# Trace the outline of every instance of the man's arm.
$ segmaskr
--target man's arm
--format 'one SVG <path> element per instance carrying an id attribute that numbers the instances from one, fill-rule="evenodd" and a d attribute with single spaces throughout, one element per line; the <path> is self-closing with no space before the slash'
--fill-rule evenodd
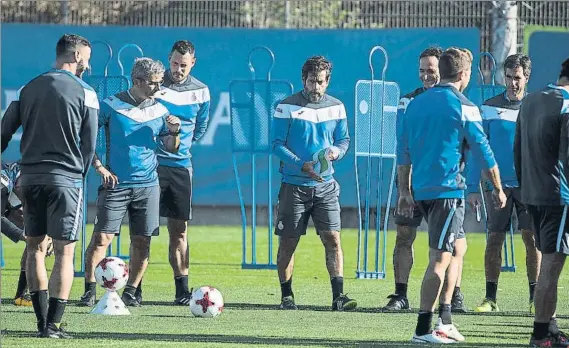
<path id="1" fill-rule="evenodd" d="M 343 158 L 349 148 L 350 140 L 349 134 L 346 113 L 345 108 L 342 104 L 342 114 L 334 130 L 334 136 L 333 134 L 334 141 L 333 146 L 336 147 L 339 151 L 338 157 L 335 160 L 339 160 Z"/>
<path id="2" fill-rule="evenodd" d="M 516 123 L 515 135 L 514 142 L 514 147 L 513 151 L 514 155 L 514 165 L 517 179 L 520 186 L 522 182 L 522 165 L 521 142 L 521 126 L 520 117 L 518 116 Z M 518 114 L 519 115 L 522 113 L 523 103 Z"/>
<path id="3" fill-rule="evenodd" d="M 180 139 L 180 134 L 179 136 L 181 124 L 180 119 L 174 116 L 170 115 L 164 118 L 164 124 L 160 135 L 160 139 L 164 145 L 166 150 L 172 153 L 178 152 L 181 140 Z"/>
<path id="4" fill-rule="evenodd" d="M 469 150 L 470 155 L 468 157 L 468 164 L 466 180 L 467 190 L 467 194 L 474 193 L 479 193 L 480 184 L 481 178 L 481 172 L 482 170 L 478 160 L 474 159 L 471 150 Z M 483 130 L 489 142 L 489 121 L 483 119 L 482 122 Z"/>
<path id="5" fill-rule="evenodd" d="M 5 113 L 2 119 L 1 126 L 1 151 L 2 153 L 6 150 L 13 135 L 21 125 L 20 109 L 20 105 L 19 99 L 11 103 Z"/>
<path id="6" fill-rule="evenodd" d="M 299 166 L 299 168 L 303 165 L 303 161 L 291 151 L 286 146 L 291 119 L 288 109 L 285 105 L 279 104 L 276 109 L 274 114 L 273 123 L 272 145 L 273 153 L 283 162 L 289 164 L 295 164 Z"/>
<path id="7" fill-rule="evenodd" d="M 1 223 L 0 228 L 2 233 L 15 243 L 25 240 L 24 233 L 24 231 L 18 227 L 7 218 L 3 215 L 1 218 Z"/>
<path id="8" fill-rule="evenodd" d="M 198 141 L 205 133 L 207 129 L 209 121 L 210 105 L 210 98 L 209 89 L 206 88 L 204 92 L 205 94 L 204 102 L 200 106 L 200 107 L 196 116 L 196 126 L 194 132 L 193 141 Z"/>
<path id="9" fill-rule="evenodd" d="M 93 91 L 85 89 L 85 99 L 83 117 L 80 134 L 80 150 L 82 155 L 84 168 L 83 175 L 87 176 L 94 156 L 97 138 L 99 117 L 99 105 L 96 93 Z"/>
<path id="10" fill-rule="evenodd" d="M 461 113 L 462 121 L 463 133 L 475 159 L 487 173 L 488 177 L 496 192 L 503 194 L 499 170 L 492 151 L 490 147 L 482 126 L 482 121 L 479 110 L 474 106 L 463 105 Z"/>

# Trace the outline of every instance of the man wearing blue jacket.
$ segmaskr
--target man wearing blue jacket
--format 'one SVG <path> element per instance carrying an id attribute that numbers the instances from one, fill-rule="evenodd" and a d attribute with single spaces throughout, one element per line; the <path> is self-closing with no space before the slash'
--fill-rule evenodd
<path id="1" fill-rule="evenodd" d="M 517 117 L 523 99 L 526 94 L 525 90 L 531 71 L 531 62 L 528 56 L 520 54 L 513 54 L 506 59 L 504 65 L 505 80 L 507 91 L 485 101 L 481 108 L 483 123 L 483 127 L 501 172 L 502 183 L 505 193 L 508 198 L 505 208 L 501 209 L 487 208 L 488 219 L 487 224 L 489 232 L 485 254 L 486 296 L 481 304 L 474 311 L 479 312 L 494 312 L 499 311 L 496 299 L 499 275 L 501 270 L 502 258 L 501 250 L 506 236 L 506 232 L 510 229 L 512 213 L 515 207 L 518 219 L 518 227 L 521 231 L 526 248 L 526 263 L 529 286 L 529 309 L 533 313 L 533 295 L 539 272 L 539 266 L 541 259 L 541 253 L 536 249 L 534 236 L 531 226 L 531 221 L 525 207 L 521 201 L 521 190 L 515 174 L 513 149 Z M 473 209 L 481 209 L 481 195 L 479 188 L 481 171 L 475 160 L 471 162 L 467 179 L 467 186 L 468 200 Z M 483 188 L 488 187 L 487 182 L 483 181 Z M 488 191 L 484 196 L 490 196 Z"/>
<path id="2" fill-rule="evenodd" d="M 341 223 L 339 197 L 340 187 L 333 177 L 332 161 L 340 160 L 345 154 L 349 145 L 349 138 L 345 107 L 343 103 L 325 93 L 330 81 L 332 65 L 325 57 L 316 56 L 308 59 L 302 67 L 303 90 L 283 100 L 276 108 L 273 123 L 273 152 L 281 161 L 282 182 L 279 194 L 278 214 L 275 232 L 280 238 L 277 260 L 278 274 L 281 285 L 281 309 L 297 309 L 292 290 L 292 276 L 294 261 L 294 253 L 301 236 L 305 234 L 310 216 L 325 248 L 326 265 L 331 278 L 332 294 L 332 310 L 342 311 L 356 308 L 357 302 L 343 294 L 343 255 L 340 238 Z"/>
<path id="3" fill-rule="evenodd" d="M 471 61 L 465 53 L 456 47 L 445 50 L 439 61 L 439 70 L 441 77 L 441 83 L 418 96 L 407 107 L 404 120 L 399 124 L 398 141 L 403 143 L 397 156 L 399 188 L 398 213 L 411 217 L 416 203 L 428 223 L 429 243 L 429 265 L 425 273 L 421 290 L 421 300 L 417 326 L 411 341 L 425 343 L 445 344 L 465 340 L 452 323 L 450 305 L 442 305 L 439 309 L 440 317 L 434 330 L 430 330 L 434 308 L 441 292 L 454 249 L 455 241 L 463 232 L 465 182 L 460 172 L 465 150 L 465 141 L 475 157 L 485 169 L 494 187 L 494 197 L 498 206 L 504 207 L 506 198 L 501 187 L 499 171 L 494 157 L 482 128 L 481 116 L 477 108 L 461 93 L 468 85 L 471 73 Z M 447 279 L 447 286 L 453 288 L 456 281 L 456 273 L 453 279 Z"/>

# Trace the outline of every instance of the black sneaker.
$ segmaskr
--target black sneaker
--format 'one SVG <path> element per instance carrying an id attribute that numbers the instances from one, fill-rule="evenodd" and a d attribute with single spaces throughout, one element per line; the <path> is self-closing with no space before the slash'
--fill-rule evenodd
<path id="1" fill-rule="evenodd" d="M 294 298 L 293 296 L 286 296 L 281 299 L 280 309 L 285 310 L 297 310 L 298 308 L 295 303 Z"/>
<path id="2" fill-rule="evenodd" d="M 78 303 L 77 302 L 77 306 L 86 307 L 91 307 L 95 305 L 96 299 L 96 292 L 93 290 L 87 290 L 81 297 Z"/>
<path id="3" fill-rule="evenodd" d="M 348 298 L 345 294 L 342 294 L 335 299 L 334 300 L 332 304 L 332 310 L 335 311 L 349 311 L 355 309 L 357 306 L 357 301 L 353 299 Z"/>
<path id="4" fill-rule="evenodd" d="M 50 324 L 49 326 L 48 324 L 43 332 L 42 338 L 47 338 L 68 339 L 74 338 L 66 332 L 60 327 L 61 328 L 58 328 Z"/>
<path id="5" fill-rule="evenodd" d="M 140 307 L 141 305 L 141 303 L 137 300 L 136 296 L 129 293 L 123 292 L 122 296 L 121 297 L 122 300 L 126 306 L 135 307 Z"/>
<path id="6" fill-rule="evenodd" d="M 183 306 L 188 306 L 192 297 L 192 295 L 190 292 L 186 292 L 178 297 L 174 300 L 174 305 Z"/>
<path id="7" fill-rule="evenodd" d="M 453 297 L 451 301 L 451 312 L 454 313 L 465 313 L 468 311 L 464 303 L 464 296 L 459 290 L 457 293 L 453 295 Z"/>
<path id="8" fill-rule="evenodd" d="M 407 298 L 398 294 L 391 294 L 386 298 L 390 299 L 387 305 L 383 307 L 384 310 L 395 311 L 404 310 L 408 310 L 409 308 L 409 302 Z"/>
<path id="9" fill-rule="evenodd" d="M 561 331 L 559 331 L 555 333 L 551 333 L 550 331 L 550 335 L 557 341 L 557 346 L 560 347 L 569 347 L 569 336 L 563 332 Z"/>

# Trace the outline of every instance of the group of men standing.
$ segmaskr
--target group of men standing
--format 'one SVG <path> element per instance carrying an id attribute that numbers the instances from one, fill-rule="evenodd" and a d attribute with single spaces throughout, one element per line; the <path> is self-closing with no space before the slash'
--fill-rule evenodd
<path id="1" fill-rule="evenodd" d="M 169 256 L 176 286 L 174 304 L 187 305 L 191 297 L 188 287 L 189 253 L 187 239 L 187 222 L 191 219 L 192 171 L 190 148 L 207 130 L 210 97 L 208 87 L 189 74 L 196 61 L 194 45 L 187 41 L 176 41 L 168 56 L 169 70 L 159 61 L 148 58 L 136 59 L 131 74 L 132 88 L 99 101 L 94 90 L 80 78 L 89 65 L 92 44 L 78 35 L 63 35 L 56 45 L 56 68 L 38 76 L 21 89 L 18 100 L 10 105 L 2 121 L 2 153 L 19 126 L 23 127 L 18 184 L 23 203 L 26 247 L 25 273 L 41 337 L 70 338 L 60 325 L 72 284 L 74 248 L 82 218 L 84 180 L 92 165 L 101 177 L 94 231 L 86 255 L 85 291 L 78 304 L 91 307 L 96 301 L 94 271 L 116 234 L 125 215 L 129 214 L 131 242 L 129 279 L 121 298 L 129 307 L 142 305 L 142 280 L 148 263 L 151 237 L 158 234 L 160 216 L 168 218 Z M 467 247 L 463 225 L 466 200 L 475 209 L 481 209 L 481 194 L 486 195 L 489 236 L 485 255 L 486 295 L 476 312 L 498 311 L 496 294 L 501 262 L 501 248 L 515 208 L 526 249 L 530 312 L 535 309 L 535 321 L 531 344 L 536 347 L 569 346 L 567 336 L 556 327 L 555 314 L 557 283 L 569 246 L 567 211 L 569 196 L 566 171 L 569 165 L 569 59 L 563 63 L 558 82 L 528 96 L 525 89 L 532 67 L 527 55 L 510 55 L 504 65 L 506 91 L 485 101 L 481 110 L 463 95 L 470 81 L 473 56 L 467 49 L 453 48 L 445 49 L 429 48 L 419 56 L 419 75 L 424 85 L 400 100 L 397 123 L 397 169 L 398 173 L 397 238 L 394 253 L 395 291 L 385 309 L 394 310 L 408 309 L 407 284 L 413 261 L 413 245 L 417 228 L 423 219 L 428 223 L 429 263 L 423 279 L 418 320 L 412 341 L 426 343 L 452 343 L 465 340 L 452 322 L 451 312 L 465 311 L 460 285 L 463 260 Z M 323 151 L 327 161 L 334 162 L 343 158 L 350 144 L 345 106 L 327 93 L 333 66 L 324 56 L 309 57 L 302 68 L 303 90 L 281 101 L 274 113 L 272 141 L 274 154 L 280 159 L 282 177 L 275 233 L 280 239 L 277 262 L 281 293 L 281 309 L 297 309 L 292 287 L 294 253 L 311 217 L 325 249 L 325 258 L 332 290 L 332 310 L 354 310 L 358 303 L 345 295 L 343 287 L 343 255 L 340 239 L 340 189 L 331 169 L 323 174 L 320 161 L 313 158 Z M 53 240 L 55 263 L 49 283 L 44 261 L 50 236 Z M 104 162 L 95 153 L 97 132 L 104 128 L 105 138 Z M 431 330 L 433 313 L 439 301 L 439 319 Z M 464 180 L 465 162 L 469 173 Z"/>
<path id="2" fill-rule="evenodd" d="M 131 240 L 129 278 L 121 299 L 129 306 L 140 306 L 142 301 L 141 282 L 148 263 L 151 237 L 158 235 L 160 216 L 168 218 L 168 229 L 170 237 L 169 254 L 176 290 L 173 302 L 178 305 L 188 305 L 191 297 L 188 285 L 189 253 L 187 239 L 187 222 L 191 219 L 192 175 L 190 148 L 206 131 L 209 117 L 209 89 L 189 74 L 196 61 L 194 46 L 188 41 L 176 41 L 168 57 L 170 69 L 166 70 L 161 62 L 148 58 L 136 58 L 131 72 L 132 88 L 106 98 L 100 104 L 94 89 L 80 78 L 89 65 L 92 43 L 80 36 L 66 33 L 57 42 L 55 68 L 33 79 L 19 91 L 18 99 L 10 104 L 2 120 L 2 153 L 6 149 L 14 133 L 22 126 L 20 171 L 9 186 L 18 186 L 22 200 L 27 256 L 25 262 L 27 283 L 37 322 L 37 337 L 71 338 L 60 326 L 74 277 L 73 261 L 83 214 L 84 183 L 91 165 L 103 179 L 98 196 L 94 231 L 86 255 L 85 293 L 79 301 L 79 305 L 93 305 L 96 299 L 94 273 L 96 266 L 103 258 L 125 215 L 129 215 Z M 55 262 L 49 282 L 44 261 L 50 239 L 55 252 Z M 98 131 L 104 129 L 105 138 L 104 164 L 95 153 Z"/>
<path id="3" fill-rule="evenodd" d="M 569 59 L 564 62 L 556 84 L 528 95 L 526 86 L 531 73 L 531 61 L 526 55 L 514 54 L 506 59 L 503 68 L 507 90 L 485 101 L 480 110 L 462 94 L 471 79 L 472 54 L 465 49 L 451 48 L 444 51 L 430 47 L 419 56 L 420 76 L 424 86 L 401 98 L 397 122 L 398 205 L 396 218 L 397 238 L 394 253 L 395 293 L 389 296 L 389 302 L 384 308 L 388 310 L 408 309 L 407 282 L 413 262 L 413 242 L 422 219 L 428 223 L 429 243 L 429 263 L 423 280 L 418 323 L 412 340 L 416 342 L 444 344 L 465 341 L 452 322 L 451 312 L 465 312 L 460 286 L 463 258 L 466 251 L 466 243 L 463 225 L 466 198 L 474 211 L 482 209 L 482 193 L 486 199 L 488 237 L 485 255 L 486 295 L 476 312 L 499 312 L 496 295 L 501 266 L 501 249 L 515 209 L 526 250 L 526 262 L 529 291 L 529 311 L 535 314 L 534 330 L 530 342 L 534 347 L 568 347 L 569 338 L 556 327 L 555 312 L 558 279 L 568 250 L 567 204 L 569 197 L 567 182 L 569 131 L 567 120 L 569 116 Z M 437 299 L 440 303 L 438 323 L 431 331 L 431 322 Z M 468 168 L 464 179 L 465 161 Z"/>

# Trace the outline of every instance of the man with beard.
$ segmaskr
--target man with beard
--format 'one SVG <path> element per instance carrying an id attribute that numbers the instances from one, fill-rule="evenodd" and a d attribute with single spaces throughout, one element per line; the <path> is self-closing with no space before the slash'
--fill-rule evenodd
<path id="1" fill-rule="evenodd" d="M 93 166 L 102 178 L 102 186 L 99 190 L 94 230 L 85 258 L 85 292 L 78 305 L 93 306 L 96 299 L 95 267 L 105 256 L 105 252 L 116 234 L 120 233 L 120 226 L 125 215 L 129 213 L 130 245 L 129 279 L 122 295 L 124 305 L 138 307 L 142 305 L 134 295 L 148 265 L 151 237 L 159 234 L 159 199 L 160 191 L 156 169 L 158 165 L 156 153 L 160 142 L 168 151 L 177 152 L 180 142 L 179 129 L 181 120 L 170 115 L 167 109 L 153 98 L 160 87 L 164 76 L 164 67 L 161 62 L 146 58 L 136 59 L 131 72 L 133 87 L 108 98 L 102 102 L 98 125 L 106 128 L 106 142 L 112 146 L 107 147 L 107 163 L 103 164 L 95 155 Z"/>
<path id="2" fill-rule="evenodd" d="M 1 135 L 1 151 L 4 152 L 17 129 L 22 125 L 23 129 L 20 147 L 21 151 L 21 174 L 20 179 L 24 208 L 24 224 L 26 228 L 28 253 L 26 263 L 26 273 L 37 324 L 38 336 L 54 338 L 71 338 L 61 329 L 60 324 L 71 288 L 74 274 L 73 267 L 74 252 L 83 213 L 83 183 L 88 173 L 95 149 L 97 130 L 97 118 L 99 106 L 96 94 L 93 89 L 79 78 L 88 66 L 91 53 L 91 44 L 83 37 L 72 34 L 65 34 L 59 40 L 56 47 L 56 68 L 36 77 L 20 90 L 17 100 L 11 103 L 2 120 Z M 55 260 L 49 283 L 45 263 L 48 240 L 47 235 L 53 239 Z"/>
<path id="3" fill-rule="evenodd" d="M 510 228 L 513 210 L 516 209 L 518 224 L 526 249 L 526 263 L 529 286 L 529 310 L 533 313 L 534 291 L 537 281 L 541 259 L 541 253 L 536 249 L 534 235 L 531 225 L 531 220 L 521 199 L 521 190 L 515 172 L 513 150 L 517 117 L 526 93 L 526 87 L 531 71 L 531 60 L 527 55 L 515 54 L 510 56 L 505 60 L 504 68 L 506 91 L 485 101 L 481 108 L 483 121 L 483 126 L 501 172 L 502 185 L 508 199 L 505 209 L 495 209 L 488 207 L 488 227 L 489 231 L 485 253 L 486 296 L 482 302 L 474 311 L 479 312 L 495 312 L 499 311 L 497 304 L 497 291 L 502 261 L 502 248 L 507 232 Z M 467 184 L 468 201 L 474 210 L 481 208 L 481 195 L 479 191 L 481 172 L 477 162 L 473 161 L 469 165 Z M 482 187 L 490 189 L 485 192 L 486 201 L 491 201 L 490 192 L 491 188 L 484 180 Z"/>
<path id="4" fill-rule="evenodd" d="M 331 162 L 339 160 L 345 155 L 349 145 L 349 138 L 345 107 L 342 102 L 325 93 L 330 81 L 332 65 L 325 57 L 316 56 L 308 59 L 302 67 L 303 90 L 283 100 L 275 110 L 273 128 L 273 152 L 281 161 L 282 182 L 278 200 L 278 214 L 274 233 L 280 237 L 277 259 L 278 274 L 281 286 L 281 309 L 297 309 L 292 288 L 292 277 L 295 251 L 301 236 L 305 234 L 310 216 L 325 248 L 326 265 L 331 279 L 332 295 L 332 311 L 354 310 L 358 303 L 343 293 L 343 252 L 341 247 L 340 234 L 341 226 L 339 197 L 340 187 L 333 177 L 333 170 Z M 323 172 L 323 166 L 329 167 Z"/>
<path id="5" fill-rule="evenodd" d="M 431 323 L 436 302 L 444 287 L 453 289 L 459 274 L 450 270 L 455 245 L 463 234 L 464 208 L 464 193 L 465 185 L 461 173 L 466 141 L 476 159 L 481 162 L 492 182 L 494 189 L 494 196 L 499 207 L 504 207 L 506 198 L 501 187 L 499 170 L 482 128 L 480 115 L 477 107 L 465 98 L 462 93 L 470 81 L 472 61 L 464 51 L 456 48 L 449 48 L 442 54 L 439 63 L 441 83 L 418 96 L 408 105 L 403 121 L 398 124 L 398 141 L 402 142 L 397 157 L 399 186 L 398 213 L 411 218 L 417 204 L 428 224 L 429 244 L 429 263 L 423 279 L 419 315 L 412 342 L 446 344 L 464 340 L 452 322 L 450 305 L 442 305 L 439 309 L 439 317 L 435 329 L 431 331 Z"/>
<path id="6" fill-rule="evenodd" d="M 210 98 L 208 87 L 194 77 L 189 74 L 196 62 L 194 45 L 190 41 L 182 40 L 174 44 L 169 55 L 169 63 L 170 69 L 166 71 L 164 78 L 164 88 L 156 94 L 156 98 L 168 109 L 171 114 L 181 119 L 180 138 L 181 142 L 179 151 L 175 154 L 160 146 L 158 150 L 158 173 L 161 191 L 160 200 L 160 216 L 168 218 L 167 223 L 169 235 L 169 261 L 174 274 L 175 294 L 174 305 L 188 305 L 191 298 L 188 284 L 189 264 L 189 250 L 187 236 L 187 223 L 192 218 L 191 207 L 193 170 L 190 150 L 193 142 L 198 141 L 206 132 L 209 118 Z M 140 302 L 142 294 L 140 285 L 136 291 Z"/>

